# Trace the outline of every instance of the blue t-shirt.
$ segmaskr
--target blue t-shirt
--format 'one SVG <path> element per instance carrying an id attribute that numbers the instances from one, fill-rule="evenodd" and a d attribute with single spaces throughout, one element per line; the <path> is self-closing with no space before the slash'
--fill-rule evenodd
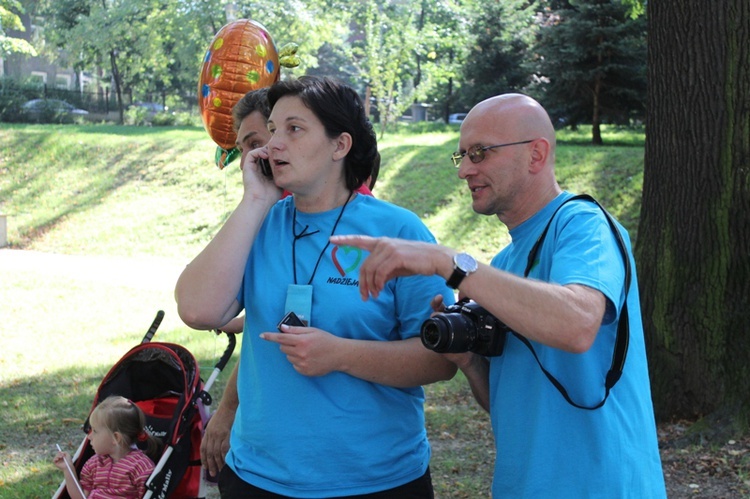
<path id="1" fill-rule="evenodd" d="M 440 293 L 448 303 L 454 303 L 453 293 L 439 276 L 415 276 L 390 280 L 377 299 L 362 300 L 358 290 L 359 270 L 367 252 L 349 247 L 325 246 L 342 208 L 320 213 L 296 213 L 296 235 L 309 234 L 298 238 L 292 255 L 294 206 L 293 197 L 287 197 L 272 207 L 250 251 L 239 300 L 247 313 L 238 376 L 239 405 L 231 435 L 227 463 L 244 481 L 271 492 L 296 497 L 331 497 L 371 493 L 393 488 L 419 478 L 425 473 L 430 456 L 423 414 L 424 393 L 421 387 L 401 389 L 372 383 L 337 371 L 320 377 L 308 377 L 296 372 L 277 344 L 259 339 L 260 332 L 274 331 L 285 310 L 287 287 L 294 282 L 295 267 L 298 285 L 313 279 L 311 326 L 341 337 L 380 341 L 401 340 L 419 335 L 422 322 L 431 316 L 430 300 Z M 434 237 L 414 213 L 373 197 L 358 195 L 347 204 L 334 233 L 393 237 L 434 242 Z"/>
<path id="2" fill-rule="evenodd" d="M 597 410 L 578 409 L 569 404 L 545 376 L 528 348 L 515 336 L 509 335 L 503 356 L 490 359 L 490 405 L 497 452 L 493 485 L 493 497 L 618 498 L 658 498 L 666 496 L 651 398 L 634 260 L 626 230 L 617 225 L 626 244 L 631 266 L 631 285 L 627 296 L 630 326 L 630 342 L 622 377 L 612 389 L 606 403 Z M 619 317 L 624 297 L 624 261 L 613 234 L 602 211 L 594 203 L 577 200 L 565 205 L 555 216 L 530 273 L 530 278 L 562 285 L 581 284 L 601 291 L 607 299 L 605 317 L 592 347 L 586 353 L 576 354 L 531 342 L 543 366 L 562 383 L 573 401 L 582 406 L 595 406 L 605 395 L 605 376 L 610 367 Z M 531 218 L 509 232 L 513 241 L 493 259 L 492 266 L 523 276 L 532 247 L 555 210 L 572 194 L 564 192 Z"/>

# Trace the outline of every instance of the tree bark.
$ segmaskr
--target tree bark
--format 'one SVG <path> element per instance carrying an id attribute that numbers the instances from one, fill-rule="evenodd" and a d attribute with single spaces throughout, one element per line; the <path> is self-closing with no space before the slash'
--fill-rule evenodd
<path id="1" fill-rule="evenodd" d="M 733 421 L 740 422 L 749 415 L 750 387 L 750 4 L 747 0 L 661 0 L 647 3 L 649 26 L 648 72 L 649 88 L 643 195 L 636 253 L 638 261 L 643 317 L 649 353 L 654 401 L 658 419 L 699 417 L 731 408 Z"/>
<path id="2" fill-rule="evenodd" d="M 124 108 L 122 100 L 121 80 L 117 63 L 117 55 L 115 50 L 110 50 L 110 60 L 111 64 L 112 76 L 114 82 L 119 111 L 119 123 L 122 124 L 124 123 Z"/>
<path id="3" fill-rule="evenodd" d="M 601 90 L 601 77 L 597 76 L 594 81 L 593 96 L 592 130 L 592 145 L 603 145 L 603 142 L 601 134 L 600 100 Z"/>

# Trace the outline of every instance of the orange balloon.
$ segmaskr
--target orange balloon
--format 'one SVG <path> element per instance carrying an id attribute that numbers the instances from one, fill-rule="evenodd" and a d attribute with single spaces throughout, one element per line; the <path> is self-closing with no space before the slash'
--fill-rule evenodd
<path id="1" fill-rule="evenodd" d="M 269 86 L 278 80 L 280 76 L 278 54 L 274 43 L 268 31 L 258 22 L 246 19 L 241 19 L 229 23 L 222 27 L 213 39 L 205 56 L 199 80 L 198 95 L 199 110 L 205 128 L 210 136 L 219 147 L 216 158 L 219 168 L 223 168 L 236 154 L 231 152 L 235 149 L 236 137 L 231 114 L 232 108 L 247 92 Z"/>

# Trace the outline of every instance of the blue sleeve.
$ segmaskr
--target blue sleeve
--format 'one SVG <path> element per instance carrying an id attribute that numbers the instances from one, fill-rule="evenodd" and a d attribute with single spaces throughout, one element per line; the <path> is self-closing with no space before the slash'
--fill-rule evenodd
<path id="1" fill-rule="evenodd" d="M 584 202 L 574 202 L 562 209 L 558 215 L 554 233 L 555 243 L 545 246 L 555 249 L 551 259 L 550 281 L 561 285 L 572 284 L 581 284 L 602 292 L 607 300 L 607 305 L 602 323 L 612 323 L 617 317 L 621 308 L 624 296 L 625 263 L 614 234 L 603 212 L 595 204 Z"/>

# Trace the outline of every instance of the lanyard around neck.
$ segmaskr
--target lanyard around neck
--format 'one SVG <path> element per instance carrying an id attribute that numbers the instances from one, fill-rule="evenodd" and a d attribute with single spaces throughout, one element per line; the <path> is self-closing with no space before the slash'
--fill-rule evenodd
<path id="1" fill-rule="evenodd" d="M 295 206 L 293 213 L 293 218 L 292 229 L 293 237 L 292 250 L 293 266 L 294 284 L 298 284 L 297 279 L 296 256 L 296 243 L 298 239 L 318 233 L 320 231 L 309 232 L 311 233 L 306 232 L 308 228 L 307 224 L 299 234 L 296 233 L 296 217 L 297 211 Z M 352 199 L 352 194 L 351 193 L 342 207 L 334 224 L 330 235 L 323 249 L 318 257 L 314 268 L 307 285 L 310 285 L 317 271 L 320 262 L 330 244 L 330 236 L 333 236 L 348 203 Z"/>

